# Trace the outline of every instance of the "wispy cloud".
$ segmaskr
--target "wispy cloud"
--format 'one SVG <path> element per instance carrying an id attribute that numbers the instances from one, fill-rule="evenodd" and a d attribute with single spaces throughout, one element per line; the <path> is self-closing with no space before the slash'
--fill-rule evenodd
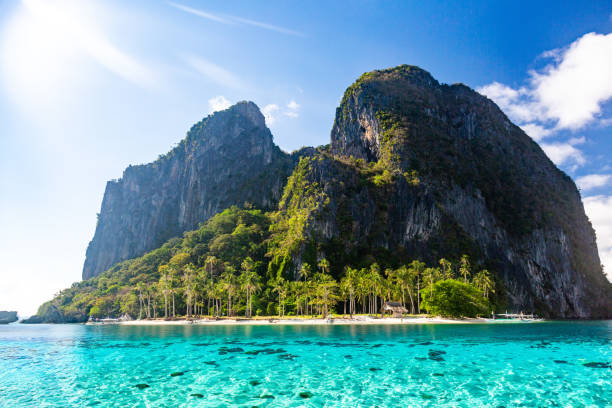
<path id="1" fill-rule="evenodd" d="M 557 165 L 562 165 L 566 164 L 574 166 L 574 170 L 577 166 L 581 166 L 587 163 L 583 153 L 573 145 L 567 142 L 561 143 L 541 143 L 540 145 L 549 158 Z"/>
<path id="2" fill-rule="evenodd" d="M 576 182 L 580 189 L 584 191 L 588 191 L 596 188 L 603 187 L 609 184 L 612 179 L 612 175 L 608 174 L 591 174 L 589 175 L 583 176 L 576 179 Z"/>
<path id="3" fill-rule="evenodd" d="M 231 106 L 231 102 L 223 96 L 219 95 L 208 100 L 210 110 L 211 114 L 213 112 L 224 110 L 230 107 Z"/>
<path id="4" fill-rule="evenodd" d="M 262 112 L 266 120 L 267 125 L 270 126 L 274 124 L 281 118 L 285 117 L 289 118 L 294 119 L 299 117 L 299 112 L 300 106 L 295 100 L 291 100 L 286 106 L 285 108 L 281 108 L 278 104 L 268 104 L 262 108 Z"/>
<path id="5" fill-rule="evenodd" d="M 182 56 L 183 60 L 192 68 L 199 73 L 216 83 L 231 88 L 241 88 L 243 85 L 241 80 L 234 74 L 228 70 L 205 59 L 194 55 L 187 54 Z"/>
<path id="6" fill-rule="evenodd" d="M 300 105 L 292 99 L 287 105 L 287 109 L 284 113 L 284 115 L 292 118 L 296 118 L 299 117 L 299 113 Z"/>
<path id="7" fill-rule="evenodd" d="M 234 24 L 231 20 L 224 18 L 220 16 L 187 6 L 172 2 L 168 2 L 169 5 L 173 7 L 191 14 L 213 21 L 225 24 Z"/>
<path id="8" fill-rule="evenodd" d="M 303 33 L 283 27 L 258 21 L 236 16 L 221 14 L 217 14 L 194 8 L 173 2 L 168 2 L 169 5 L 177 9 L 208 20 L 229 25 L 248 25 L 256 27 L 289 35 L 304 37 Z"/>
<path id="9" fill-rule="evenodd" d="M 274 104 L 269 104 L 265 106 L 261 110 L 265 118 L 267 126 L 268 125 L 269 126 L 273 125 L 276 121 L 278 112 L 279 112 L 280 108 L 278 105 Z"/>

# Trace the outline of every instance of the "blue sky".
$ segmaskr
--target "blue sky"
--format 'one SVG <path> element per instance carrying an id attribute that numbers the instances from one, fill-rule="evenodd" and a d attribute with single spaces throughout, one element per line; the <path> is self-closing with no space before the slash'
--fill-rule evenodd
<path id="1" fill-rule="evenodd" d="M 86 247 L 92 236 L 106 181 L 120 176 L 127 165 L 149 162 L 175 145 L 194 122 L 216 109 L 241 100 L 254 100 L 263 111 L 277 143 L 285 150 L 327 143 L 336 107 L 345 88 L 363 72 L 405 63 L 421 66 L 444 83 L 463 82 L 497 101 L 510 117 L 540 143 L 549 156 L 581 186 L 587 211 L 596 229 L 603 263 L 612 271 L 612 17 L 612 1 L 584 2 L 470 1 L 445 2 L 371 1 L 299 2 L 277 1 L 108 1 L 2 0 L 0 4 L 0 269 L 0 309 L 16 309 L 23 315 L 33 314 L 39 304 L 80 278 Z"/>

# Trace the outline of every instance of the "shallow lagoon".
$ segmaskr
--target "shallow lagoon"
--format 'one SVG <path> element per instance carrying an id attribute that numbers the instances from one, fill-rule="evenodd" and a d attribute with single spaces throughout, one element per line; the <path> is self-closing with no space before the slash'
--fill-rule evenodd
<path id="1" fill-rule="evenodd" d="M 488 324 L 309 326 L 154 326 L 16 325 L 0 326 L 0 407 L 81 407 L 86 406 L 117 407 L 280 406 L 361 406 L 426 406 L 497 407 L 612 406 L 612 321 L 598 322 L 560 322 Z"/>

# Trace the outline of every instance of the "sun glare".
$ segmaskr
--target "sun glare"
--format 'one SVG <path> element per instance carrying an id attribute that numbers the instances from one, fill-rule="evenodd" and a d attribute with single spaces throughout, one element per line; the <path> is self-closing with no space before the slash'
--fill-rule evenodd
<path id="1" fill-rule="evenodd" d="M 93 79 L 90 70 L 92 61 L 125 80 L 144 86 L 153 82 L 151 72 L 141 63 L 125 53 L 108 40 L 103 29 L 96 20 L 99 11 L 94 9 L 94 4 L 86 1 L 55 1 L 23 0 L 7 24 L 2 36 L 1 50 L 3 79 L 12 97 L 25 106 L 38 105 L 52 106 L 78 86 Z"/>
<path id="2" fill-rule="evenodd" d="M 74 33 L 70 31 L 70 26 L 53 20 L 53 13 L 47 14 L 45 9 L 52 10 L 50 6 L 40 7 L 41 3 L 28 1 L 19 6 L 15 14 L 8 23 L 2 37 L 2 63 L 3 78 L 13 97 L 24 103 L 49 104 L 70 86 L 70 80 L 75 68 L 79 63 L 78 52 L 74 39 Z"/>

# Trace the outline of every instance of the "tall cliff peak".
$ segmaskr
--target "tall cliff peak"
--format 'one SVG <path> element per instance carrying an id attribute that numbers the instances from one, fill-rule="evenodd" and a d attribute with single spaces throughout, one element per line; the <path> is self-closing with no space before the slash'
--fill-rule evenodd
<path id="1" fill-rule="evenodd" d="M 108 182 L 94 236 L 87 249 L 83 272 L 84 279 L 96 276 L 116 263 L 142 254 L 157 247 L 170 238 L 181 235 L 185 231 L 193 229 L 216 213 L 232 205 L 243 205 L 246 201 L 262 208 L 274 208 L 280 197 L 283 186 L 293 164 L 293 159 L 274 144 L 272 134 L 266 126 L 264 117 L 255 103 L 245 101 L 236 104 L 225 110 L 213 113 L 194 125 L 179 144 L 169 152 L 152 163 L 127 167 L 121 179 Z"/>
<path id="2" fill-rule="evenodd" d="M 448 85 L 439 83 L 427 72 L 417 67 L 403 65 L 398 67 L 366 73 L 347 89 L 338 108 L 331 134 L 331 156 L 310 163 L 304 179 L 317 184 L 329 199 L 329 204 L 319 208 L 313 218 L 311 236 L 323 241 L 333 242 L 342 237 L 352 237 L 346 248 L 347 262 L 359 255 L 360 249 L 372 243 L 393 254 L 435 262 L 438 255 L 459 256 L 461 252 L 470 252 L 473 259 L 498 273 L 504 283 L 511 309 L 536 310 L 551 316 L 576 317 L 610 316 L 612 287 L 603 274 L 593 230 L 585 214 L 578 190 L 572 180 L 552 163 L 538 145 L 517 126 L 513 124 L 493 102 L 463 84 Z M 347 190 L 360 199 L 357 203 L 343 198 Z M 364 176 L 373 181 L 373 186 L 363 185 Z"/>
<path id="3" fill-rule="evenodd" d="M 215 113 L 196 123 L 177 147 L 151 164 L 129 167 L 121 180 L 108 182 L 95 235 L 88 248 L 83 273 L 85 279 L 97 275 L 122 260 L 142 255 L 170 238 L 194 228 L 224 208 L 249 202 L 260 208 L 277 210 L 279 224 L 290 228 L 290 245 L 282 246 L 269 265 L 288 276 L 306 262 L 314 266 L 323 256 L 332 260 L 331 270 L 339 277 L 345 265 L 389 264 L 397 265 L 419 259 L 433 266 L 443 257 L 456 261 L 466 253 L 478 268 L 485 268 L 496 274 L 498 295 L 507 300 L 508 310 L 535 311 L 546 316 L 590 318 L 611 316 L 612 286 L 603 275 L 594 234 L 573 181 L 548 159 L 541 148 L 505 116 L 494 103 L 463 84 L 443 85 L 424 70 L 414 66 L 403 66 L 366 73 L 347 89 L 337 110 L 329 147 L 307 148 L 288 156 L 275 146 L 262 114 L 253 102 L 241 102 L 226 110 Z"/>

